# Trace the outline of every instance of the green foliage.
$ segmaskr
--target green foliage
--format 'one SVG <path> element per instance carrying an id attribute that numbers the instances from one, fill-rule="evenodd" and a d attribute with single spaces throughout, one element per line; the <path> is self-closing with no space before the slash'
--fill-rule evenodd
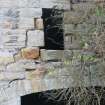
<path id="1" fill-rule="evenodd" d="M 104 16 L 104 11 L 102 7 L 97 6 L 96 9 L 96 16 Z"/>

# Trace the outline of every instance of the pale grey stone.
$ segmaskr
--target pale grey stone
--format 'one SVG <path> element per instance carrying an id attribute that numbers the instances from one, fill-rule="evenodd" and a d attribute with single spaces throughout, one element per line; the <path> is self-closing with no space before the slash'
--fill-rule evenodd
<path id="1" fill-rule="evenodd" d="M 41 7 L 44 8 L 52 8 L 56 6 L 58 7 L 56 8 L 63 9 L 70 9 L 70 5 L 69 0 L 58 0 L 60 1 L 56 0 L 41 0 Z"/>
<path id="2" fill-rule="evenodd" d="M 90 9 L 94 9 L 96 6 L 94 2 L 90 2 L 84 3 L 80 2 L 82 3 L 75 4 L 73 5 L 73 9 L 76 10 L 84 10 L 86 12 L 90 10 Z M 90 0 L 90 1 L 91 1 L 92 0 Z"/>
<path id="3" fill-rule="evenodd" d="M 25 94 L 29 94 L 33 92 L 32 85 L 30 80 L 23 80 L 24 87 L 25 93 Z M 21 94 L 21 96 L 22 96 L 22 95 Z"/>
<path id="4" fill-rule="evenodd" d="M 0 17 L 5 17 L 18 18 L 19 17 L 19 13 L 18 8 L 13 7 L 5 8 L 0 7 Z"/>
<path id="5" fill-rule="evenodd" d="M 40 7 L 40 0 L 18 0 L 19 2 L 19 7 L 30 7 L 28 8 L 32 7 L 36 8 Z"/>
<path id="6" fill-rule="evenodd" d="M 16 0 L 0 0 L 0 7 L 18 7 L 18 1 Z"/>
<path id="7" fill-rule="evenodd" d="M 7 65 L 6 69 L 7 73 L 8 71 L 11 72 L 9 71 L 14 72 L 24 72 L 25 70 L 25 69 L 21 67 L 20 63 L 16 62 L 17 63 L 12 63 L 8 65 Z"/>
<path id="8" fill-rule="evenodd" d="M 6 71 L 9 72 L 25 72 L 26 69 L 36 69 L 37 65 L 36 65 L 34 60 L 30 60 L 22 59 L 14 63 L 9 64 L 7 67 Z"/>
<path id="9" fill-rule="evenodd" d="M 17 63 L 19 64 L 17 65 L 24 69 L 36 69 L 36 65 L 34 60 L 30 60 L 24 59 L 23 60 L 19 60 Z"/>
<path id="10" fill-rule="evenodd" d="M 40 8 L 21 8 L 19 9 L 20 13 L 20 17 L 33 18 L 38 18 L 39 16 L 39 19 L 42 15 L 42 9 Z"/>
<path id="11" fill-rule="evenodd" d="M 41 56 L 42 60 L 61 60 L 63 56 L 63 50 L 48 50 L 42 49 L 41 52 Z"/>
<path id="12" fill-rule="evenodd" d="M 1 72 L 0 75 L 0 80 L 8 80 L 21 79 L 25 78 L 25 76 L 24 72 L 8 72 L 4 71 L 6 72 Z"/>
<path id="13" fill-rule="evenodd" d="M 3 101 L 5 102 L 0 103 L 2 105 L 12 105 L 10 104 L 17 105 L 21 105 L 21 101 L 19 96 L 18 96 L 16 97 L 15 97 L 9 100 Z"/>
<path id="14" fill-rule="evenodd" d="M 0 17 L 0 29 L 16 29 L 17 27 L 18 19 L 9 17 Z"/>
<path id="15" fill-rule="evenodd" d="M 9 49 L 14 48 L 20 48 L 25 46 L 26 35 L 26 31 L 24 30 L 0 30 L 1 46 L 2 47 L 7 49 L 11 48 Z"/>
<path id="16" fill-rule="evenodd" d="M 14 62 L 14 59 L 13 54 L 6 50 L 0 50 L 0 64 L 2 67 L 5 66 L 10 63 Z M 5 69 L 5 68 L 4 67 L 4 69 Z"/>
<path id="17" fill-rule="evenodd" d="M 35 28 L 34 25 L 34 18 L 21 18 L 19 19 L 18 28 L 21 29 L 34 29 Z"/>
<path id="18" fill-rule="evenodd" d="M 28 47 L 35 47 L 40 46 L 44 46 L 44 32 L 40 30 L 36 30 L 34 31 L 29 31 L 28 34 L 28 42 L 27 43 Z"/>

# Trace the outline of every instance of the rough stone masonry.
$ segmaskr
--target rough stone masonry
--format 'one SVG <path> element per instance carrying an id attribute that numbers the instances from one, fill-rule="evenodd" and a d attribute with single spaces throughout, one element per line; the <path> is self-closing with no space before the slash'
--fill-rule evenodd
<path id="1" fill-rule="evenodd" d="M 101 1 L 99 0 L 91 0 L 93 1 L 77 3 L 77 0 L 73 0 L 74 4 L 73 7 L 76 11 L 70 11 L 71 5 L 69 0 L 0 0 L 0 105 L 20 105 L 20 96 L 21 96 L 32 93 L 42 91 L 53 89 L 65 88 L 73 84 L 73 80 L 70 75 L 73 73 L 67 70 L 71 67 L 69 67 L 69 62 L 72 52 L 70 49 L 74 50 L 75 55 L 77 55 L 81 53 L 80 38 L 78 34 L 88 32 L 90 26 L 94 26 L 95 20 L 94 21 L 95 16 L 91 16 L 89 21 L 87 23 L 82 21 L 83 20 L 85 16 L 85 11 L 89 12 L 88 11 L 96 6 L 94 2 Z M 54 8 L 52 7 L 56 6 L 60 9 L 64 9 L 64 29 L 65 33 L 64 38 L 64 43 L 65 47 L 64 50 L 54 50 L 40 49 L 41 46 L 42 48 L 45 44 L 44 37 L 44 28 L 42 16 L 42 8 Z M 74 59 L 73 65 L 78 65 L 78 60 Z M 72 34 L 76 34 L 76 38 L 72 35 Z M 56 58 L 58 61 L 53 62 Z M 87 85 L 90 83 L 87 81 L 86 84 Z M 76 24 L 77 26 L 78 27 L 74 28 Z M 87 78 L 86 76 L 86 78 L 83 80 L 87 80 Z M 83 9 L 86 8 L 86 10 Z M 72 39 L 73 41 L 70 40 Z"/>

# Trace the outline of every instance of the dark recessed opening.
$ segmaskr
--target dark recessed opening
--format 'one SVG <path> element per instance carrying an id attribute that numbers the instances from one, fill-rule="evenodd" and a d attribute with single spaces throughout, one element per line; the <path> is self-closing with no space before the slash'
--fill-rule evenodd
<path id="1" fill-rule="evenodd" d="M 47 92 L 42 92 L 30 94 L 31 95 L 22 96 L 21 99 L 21 105 L 66 105 L 65 101 L 64 100 L 60 101 L 53 100 L 49 100 L 47 96 L 45 95 L 47 94 L 51 92 L 52 91 L 45 91 Z"/>
<path id="2" fill-rule="evenodd" d="M 63 21 L 62 12 L 63 14 L 62 10 L 53 9 L 49 9 L 43 8 L 42 10 L 43 14 L 42 15 L 44 26 L 45 43 L 44 49 L 53 50 L 63 50 L 64 48 L 64 41 L 63 32 L 62 23 Z"/>
<path id="3" fill-rule="evenodd" d="M 68 99 L 63 98 L 61 98 L 63 99 L 59 101 L 50 99 L 52 97 L 47 97 L 52 95 L 49 95 L 53 92 L 63 91 L 61 90 L 63 89 L 59 89 L 57 90 L 51 90 L 43 92 L 35 93 L 27 95 L 21 97 L 21 105 L 67 105 L 67 100 L 70 98 L 71 94 L 70 92 L 66 98 Z M 98 105 L 98 103 L 97 99 L 94 95 L 90 90 L 89 88 L 88 92 L 89 91 L 90 102 L 89 100 L 88 103 L 85 105 Z M 100 102 L 100 105 L 105 105 L 105 99 L 104 96 L 105 98 L 105 93 L 103 92 Z M 103 87 L 100 87 L 96 86 L 95 89 L 95 91 L 100 92 L 100 89 L 101 91 Z M 72 100 L 70 105 L 81 105 L 77 103 L 74 103 L 76 102 Z M 82 102 L 81 100 L 80 102 Z"/>

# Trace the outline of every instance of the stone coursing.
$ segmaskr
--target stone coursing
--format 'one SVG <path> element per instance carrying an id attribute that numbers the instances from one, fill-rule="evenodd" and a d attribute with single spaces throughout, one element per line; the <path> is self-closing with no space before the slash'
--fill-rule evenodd
<path id="1" fill-rule="evenodd" d="M 20 105 L 20 96 L 36 92 L 52 89 L 59 88 L 60 85 L 58 86 L 55 78 L 47 79 L 49 78 L 45 76 L 47 72 L 42 60 L 39 47 L 40 47 L 44 46 L 44 42 L 43 19 L 41 18 L 42 14 L 42 8 L 51 8 L 56 5 L 59 5 L 60 8 L 69 8 L 69 3 L 68 1 L 63 0 L 57 1 L 59 0 L 0 0 L 0 98 L 0 105 L 12 105 L 10 104 L 16 105 Z M 67 4 L 68 7 L 63 6 Z M 46 65 L 48 65 L 47 62 Z M 61 83 L 62 85 L 62 80 Z"/>
<path id="2" fill-rule="evenodd" d="M 73 83 L 73 78 L 71 78 L 73 73 L 73 67 L 75 67 L 75 71 L 78 70 L 78 65 L 79 65 L 80 58 L 78 58 L 72 57 L 73 52 L 75 56 L 78 56 L 83 53 L 81 50 L 80 34 L 82 33 L 83 35 L 87 34 L 89 29 L 95 25 L 96 21 L 96 17 L 94 16 L 90 16 L 90 18 L 86 20 L 87 14 L 91 9 L 95 8 L 95 3 L 101 0 L 94 0 L 94 2 L 88 1 L 90 2 L 85 2 L 79 3 L 78 4 L 76 0 L 73 0 L 74 4 L 73 5 L 74 12 L 70 10 L 71 6 L 69 0 L 0 0 L 0 105 L 20 105 L 20 96 L 21 96 L 35 92 L 43 91 L 53 89 L 65 88 L 71 86 L 75 86 L 75 83 Z M 41 46 L 42 48 L 45 44 L 44 39 L 44 34 L 43 19 L 41 18 L 42 14 L 42 8 L 51 8 L 55 6 L 58 6 L 59 9 L 63 9 L 65 10 L 64 15 L 64 39 L 65 49 L 63 50 L 52 50 L 40 49 Z M 88 74 L 85 75 L 87 76 L 83 76 L 83 81 L 86 86 L 90 84 Z M 99 84 L 99 81 L 92 80 L 94 84 Z M 74 65 L 70 66 L 71 62 Z M 88 54 L 92 55 L 92 53 L 88 53 Z M 72 62 L 69 60 L 73 60 Z"/>

